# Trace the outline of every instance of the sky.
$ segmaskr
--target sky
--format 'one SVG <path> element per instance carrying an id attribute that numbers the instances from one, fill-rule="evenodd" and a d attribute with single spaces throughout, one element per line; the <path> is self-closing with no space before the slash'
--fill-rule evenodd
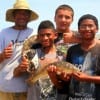
<path id="1" fill-rule="evenodd" d="M 40 22 L 44 20 L 50 20 L 55 24 L 54 20 L 54 16 L 56 8 L 60 5 L 64 4 L 68 4 L 69 5 L 73 8 L 75 13 L 74 18 L 74 20 L 71 26 L 71 29 L 76 30 L 77 30 L 77 24 L 78 20 L 82 15 L 87 14 L 91 14 L 95 15 L 98 19 L 98 20 L 100 24 L 100 11 L 99 13 L 100 5 L 100 1 L 98 0 L 27 0 L 28 4 L 29 2 L 30 8 L 31 9 L 36 12 L 37 12 L 39 16 L 38 20 L 33 21 L 28 24 L 29 27 L 33 28 L 34 32 L 35 35 L 37 32 L 37 28 Z M 7 27 L 11 26 L 15 23 L 9 22 L 8 22 L 5 20 L 6 10 L 12 8 L 13 8 L 13 4 L 17 1 L 15 0 L 0 0 L 0 30 Z"/>

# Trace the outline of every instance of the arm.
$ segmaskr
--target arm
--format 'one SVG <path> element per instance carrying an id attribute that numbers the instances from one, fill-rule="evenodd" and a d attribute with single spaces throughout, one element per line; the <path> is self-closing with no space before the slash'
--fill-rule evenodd
<path id="1" fill-rule="evenodd" d="M 81 81 L 91 82 L 99 84 L 98 83 L 100 84 L 100 76 L 94 76 L 88 75 L 82 72 L 76 72 L 78 73 L 73 73 L 73 77 L 78 80 Z"/>
<path id="2" fill-rule="evenodd" d="M 67 43 L 80 43 L 81 41 L 81 37 L 77 35 L 73 35 L 75 34 L 72 32 L 68 33 L 63 33 L 64 42 Z"/>
<path id="3" fill-rule="evenodd" d="M 50 65 L 52 66 L 49 66 L 47 70 L 48 72 L 48 74 L 52 82 L 57 88 L 61 88 L 59 81 L 57 79 L 56 70 L 56 66 Z"/>

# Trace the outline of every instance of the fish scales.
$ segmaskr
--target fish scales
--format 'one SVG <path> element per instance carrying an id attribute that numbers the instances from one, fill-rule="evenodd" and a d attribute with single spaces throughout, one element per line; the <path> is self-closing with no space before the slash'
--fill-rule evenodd
<path id="1" fill-rule="evenodd" d="M 43 67 L 44 68 L 39 67 L 37 70 L 38 71 L 33 72 L 35 73 L 31 75 L 27 81 L 29 85 L 30 84 L 31 85 L 35 83 L 40 79 L 44 77 L 48 77 L 49 76 L 47 70 L 48 66 L 52 65 L 56 66 L 59 71 L 64 71 L 66 73 L 70 73 L 80 71 L 77 67 L 72 64 L 68 62 L 62 61 L 56 61 L 58 62 L 51 63 Z"/>

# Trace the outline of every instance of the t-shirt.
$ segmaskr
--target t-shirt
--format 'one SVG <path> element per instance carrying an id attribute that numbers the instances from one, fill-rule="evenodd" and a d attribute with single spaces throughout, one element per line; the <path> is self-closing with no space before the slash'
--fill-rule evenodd
<path id="1" fill-rule="evenodd" d="M 55 100 L 56 96 L 56 91 L 54 87 L 52 82 L 51 81 L 49 77 L 45 77 L 41 78 L 33 85 L 29 87 L 28 92 L 28 100 L 34 100 L 32 99 L 39 100 Z M 52 63 L 56 61 L 60 61 L 64 58 L 62 56 L 57 53 L 59 52 L 53 52 L 49 54 L 45 54 L 42 50 L 42 48 L 38 48 L 33 50 L 36 50 L 37 59 L 36 57 L 38 64 L 37 68 L 34 69 L 39 70 L 37 69 L 45 66 L 50 63 Z M 34 86 L 35 84 L 35 88 L 37 88 L 35 91 Z M 34 95 L 32 94 L 36 94 L 36 96 Z"/>
<path id="2" fill-rule="evenodd" d="M 54 100 L 56 95 L 56 92 L 54 87 L 53 84 L 49 78 L 50 77 L 44 77 L 46 78 L 39 79 L 39 83 L 41 90 L 41 100 Z M 57 52 L 50 54 L 44 54 L 41 49 L 37 49 L 39 60 L 40 67 L 42 67 L 46 65 L 44 64 L 48 65 L 47 64 L 57 61 L 61 61 L 63 58 L 63 56 L 59 55 L 58 52 Z M 43 62 L 43 59 L 47 59 L 45 60 Z"/>
<path id="3" fill-rule="evenodd" d="M 77 67 L 83 72 L 88 74 L 89 75 L 97 75 L 97 71 L 98 72 L 100 73 L 100 70 L 97 70 L 97 68 L 100 69 L 100 66 L 98 65 L 97 64 L 97 59 L 100 55 L 99 51 L 100 49 L 100 45 L 98 44 L 94 45 L 96 46 L 94 47 L 90 50 L 87 52 L 82 49 L 81 48 L 80 44 L 73 46 L 70 48 L 69 48 L 66 60 L 71 63 L 75 65 Z M 72 79 L 70 85 L 70 94 L 73 98 L 73 96 L 76 97 L 91 98 L 95 97 L 95 90 L 97 91 L 96 87 L 95 89 L 95 84 L 93 83 L 84 82 L 80 82 L 74 79 Z M 100 96 L 99 91 L 96 95 L 99 94 L 99 98 Z M 100 87 L 99 90 L 100 92 Z M 97 85 L 96 86 L 97 88 Z"/>
<path id="4" fill-rule="evenodd" d="M 56 40 L 55 38 L 55 42 L 54 40 L 57 50 L 57 53 L 61 56 L 63 56 L 63 60 L 65 60 L 68 48 L 73 45 L 75 44 L 65 43 L 64 44 L 63 37 L 63 33 L 58 33 L 58 36 Z M 64 94 L 68 94 L 69 88 L 69 82 L 66 82 L 62 80 L 62 82 L 63 88 L 61 89 L 57 89 L 57 93 Z M 37 44 L 33 44 L 32 48 L 35 49 L 37 49 L 41 47 L 41 43 L 35 43 Z M 79 33 L 75 31 L 73 31 L 74 36 L 79 37 Z"/>
<path id="5" fill-rule="evenodd" d="M 68 48 L 71 47 L 71 46 L 77 44 L 75 43 L 64 43 L 63 38 L 63 33 L 58 33 L 58 37 L 59 38 L 55 39 L 55 43 L 58 51 L 60 52 L 58 53 L 62 55 L 66 58 Z M 77 38 L 81 37 L 80 36 L 78 32 L 76 31 L 71 31 L 73 32 L 73 36 Z M 69 34 L 70 34 L 70 33 L 69 32 Z"/>
<path id="6" fill-rule="evenodd" d="M 58 33 L 58 37 L 55 41 L 56 46 L 57 48 L 57 50 L 60 56 L 61 55 L 65 58 L 63 60 L 67 59 L 66 58 L 67 52 L 69 47 L 72 47 L 70 46 L 77 44 L 75 43 L 64 43 L 63 38 L 63 33 Z M 62 80 L 61 79 L 62 83 L 62 88 L 61 89 L 57 89 L 58 94 L 69 94 L 69 83 L 71 82 L 66 82 Z M 75 31 L 72 31 L 74 36 L 77 37 L 79 37 L 79 33 Z"/>
<path id="7" fill-rule="evenodd" d="M 11 27 L 7 28 L 1 31 L 0 36 L 0 53 L 2 53 L 2 51 L 3 51 L 5 47 L 7 47 L 10 42 L 12 42 L 13 46 L 12 49 L 13 47 L 13 56 L 12 54 L 11 58 L 5 60 L 1 63 L 0 64 L 0 91 L 7 92 L 26 92 L 27 90 L 27 83 L 24 81 L 27 79 L 28 75 L 24 75 L 20 77 L 13 77 L 13 72 L 16 67 L 18 67 L 19 64 L 21 60 L 21 55 L 22 51 L 21 53 L 22 49 L 24 40 L 29 37 L 31 33 L 32 35 L 33 30 L 29 28 L 25 29 L 20 31 L 21 30 L 16 30 Z"/>

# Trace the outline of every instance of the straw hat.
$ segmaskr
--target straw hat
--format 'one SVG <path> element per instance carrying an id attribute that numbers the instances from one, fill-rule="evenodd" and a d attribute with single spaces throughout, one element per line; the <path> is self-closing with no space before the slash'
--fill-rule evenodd
<path id="1" fill-rule="evenodd" d="M 14 10 L 19 9 L 19 10 L 22 9 L 31 11 L 31 13 L 30 20 L 28 21 L 36 20 L 38 18 L 38 14 L 30 9 L 28 3 L 27 4 L 26 0 L 17 0 L 15 4 L 14 4 L 12 9 L 8 9 L 6 13 L 6 21 L 9 21 L 14 22 L 13 13 Z"/>

